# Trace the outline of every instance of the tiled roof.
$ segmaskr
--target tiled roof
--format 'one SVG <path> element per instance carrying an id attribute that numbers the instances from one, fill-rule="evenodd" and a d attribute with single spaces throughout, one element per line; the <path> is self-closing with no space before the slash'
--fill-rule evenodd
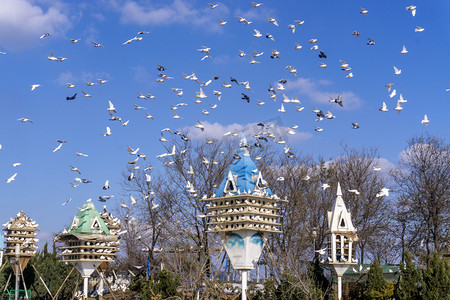
<path id="1" fill-rule="evenodd" d="M 235 195 L 243 193 L 273 196 L 273 193 L 267 185 L 256 165 L 250 157 L 247 142 L 244 133 L 240 142 L 240 150 L 231 165 L 229 170 L 219 186 L 215 194 L 215 197 L 221 197 L 229 195 Z"/>
<path id="2" fill-rule="evenodd" d="M 96 208 L 92 201 L 89 199 L 84 203 L 82 207 L 74 218 L 71 225 L 67 230 L 70 233 L 99 233 L 110 234 L 110 230 L 107 227 Z"/>

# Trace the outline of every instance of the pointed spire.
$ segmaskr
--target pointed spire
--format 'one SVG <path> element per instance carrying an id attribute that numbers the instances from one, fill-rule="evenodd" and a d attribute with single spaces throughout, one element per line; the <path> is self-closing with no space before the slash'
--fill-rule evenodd
<path id="1" fill-rule="evenodd" d="M 335 195 L 339 196 L 342 196 L 342 193 L 339 181 L 338 183 L 337 190 L 337 194 Z"/>
<path id="2" fill-rule="evenodd" d="M 240 146 L 241 150 L 247 146 L 247 140 L 245 136 L 245 132 L 243 129 L 242 134 L 242 135 L 239 146 Z"/>
<path id="3" fill-rule="evenodd" d="M 242 136 L 239 144 L 240 150 L 240 151 L 244 151 L 246 153 L 244 154 L 249 154 L 247 140 L 245 136 L 245 132 L 244 129 L 242 132 Z"/>

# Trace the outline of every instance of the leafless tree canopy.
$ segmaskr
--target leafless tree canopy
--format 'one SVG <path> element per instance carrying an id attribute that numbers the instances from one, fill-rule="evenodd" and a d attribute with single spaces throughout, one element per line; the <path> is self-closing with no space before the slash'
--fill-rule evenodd
<path id="1" fill-rule="evenodd" d="M 429 257 L 435 250 L 440 251 L 448 244 L 449 239 L 450 201 L 450 145 L 442 139 L 427 135 L 411 138 L 406 150 L 402 153 L 398 167 L 393 173 L 393 178 L 400 195 L 397 219 L 404 229 L 403 244 L 411 247 L 414 254 L 421 255 L 420 251 L 426 250 L 425 257 Z"/>
<path id="2" fill-rule="evenodd" d="M 271 141 L 251 142 L 250 154 L 273 192 L 290 201 L 282 204 L 281 211 L 282 234 L 273 234 L 269 239 L 269 248 L 265 250 L 261 259 L 267 268 L 297 273 L 302 279 L 306 264 L 325 243 L 327 226 L 327 215 L 336 197 L 337 183 L 341 185 L 345 202 L 352 215 L 353 224 L 358 230 L 357 254 L 360 262 L 378 260 L 385 263 L 396 263 L 407 248 L 414 252 L 421 243 L 429 255 L 434 250 L 442 250 L 449 237 L 449 208 L 450 164 L 449 145 L 440 139 L 428 136 L 412 138 L 396 169 L 389 173 L 376 171 L 379 157 L 377 149 L 352 149 L 344 146 L 341 155 L 329 161 L 303 154 L 285 151 Z M 202 143 L 195 143 L 186 138 L 187 133 L 171 134 L 168 142 L 162 143 L 166 152 L 159 156 L 161 166 L 158 171 L 130 166 L 123 172 L 123 189 L 125 198 L 131 195 L 137 203 L 120 210 L 124 228 L 128 230 L 124 238 L 125 251 L 123 260 L 130 269 L 143 265 L 149 260 L 152 271 L 160 268 L 160 264 L 181 276 L 188 289 L 196 290 L 204 283 L 213 282 L 217 275 L 224 271 L 225 253 L 219 238 L 208 232 L 207 208 L 201 198 L 211 197 L 226 174 L 238 148 L 237 139 L 212 140 Z M 390 197 L 380 195 L 380 190 L 387 187 L 391 189 Z"/>

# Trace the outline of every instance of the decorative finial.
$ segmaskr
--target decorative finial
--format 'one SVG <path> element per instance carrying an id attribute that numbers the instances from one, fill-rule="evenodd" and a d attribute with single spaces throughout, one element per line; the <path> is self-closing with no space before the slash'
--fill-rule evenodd
<path id="1" fill-rule="evenodd" d="M 339 196 L 342 196 L 342 193 L 339 181 L 338 183 L 337 190 L 337 194 L 335 195 Z"/>
<path id="2" fill-rule="evenodd" d="M 241 150 L 243 148 L 246 148 L 248 146 L 246 137 L 245 136 L 245 132 L 243 129 L 242 134 L 242 135 L 239 146 L 240 146 Z"/>

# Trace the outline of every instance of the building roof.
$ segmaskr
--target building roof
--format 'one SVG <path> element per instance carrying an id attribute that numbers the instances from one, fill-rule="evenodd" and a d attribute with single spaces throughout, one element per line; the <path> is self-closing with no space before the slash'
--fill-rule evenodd
<path id="1" fill-rule="evenodd" d="M 221 197 L 241 194 L 242 193 L 260 195 L 274 196 L 272 192 L 263 178 L 261 173 L 258 169 L 256 165 L 250 157 L 247 141 L 243 132 L 240 144 L 240 149 L 224 178 L 218 188 L 215 194 L 215 197 Z"/>
<path id="2" fill-rule="evenodd" d="M 357 264 L 349 267 L 343 275 L 343 282 L 345 283 L 350 282 L 365 283 L 367 280 L 368 273 L 370 269 L 370 264 Z M 400 269 L 399 265 L 393 264 L 395 265 L 379 265 L 382 269 L 383 277 L 385 280 L 394 282 L 395 284 L 399 280 L 400 274 Z M 337 277 L 333 275 L 333 280 L 337 283 Z"/>
<path id="3" fill-rule="evenodd" d="M 103 234 L 110 234 L 110 231 L 104 222 L 95 206 L 91 200 L 92 199 L 88 199 L 83 205 L 74 218 L 71 225 L 67 230 L 68 234 L 69 233 Z"/>

